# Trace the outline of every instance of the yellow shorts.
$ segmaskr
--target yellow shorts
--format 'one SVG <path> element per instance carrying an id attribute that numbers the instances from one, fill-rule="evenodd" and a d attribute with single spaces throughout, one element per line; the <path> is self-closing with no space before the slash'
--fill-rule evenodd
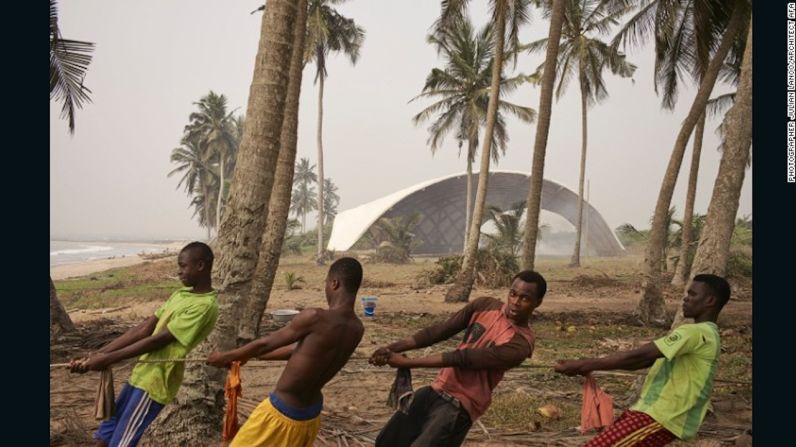
<path id="1" fill-rule="evenodd" d="M 251 414 L 235 436 L 229 447 L 255 447 L 259 446 L 280 447 L 312 447 L 318 432 L 320 424 L 320 416 L 309 420 L 301 421 L 294 420 L 284 415 L 271 404 L 270 399 L 266 398 Z"/>

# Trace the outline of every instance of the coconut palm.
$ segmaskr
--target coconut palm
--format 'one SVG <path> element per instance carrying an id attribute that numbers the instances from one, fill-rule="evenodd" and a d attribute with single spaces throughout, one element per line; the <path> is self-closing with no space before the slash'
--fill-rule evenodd
<path id="1" fill-rule="evenodd" d="M 669 244 L 670 248 L 678 249 L 678 259 L 675 268 L 675 274 L 683 269 L 687 275 L 692 261 L 694 252 L 696 248 L 696 243 L 699 239 L 704 226 L 706 215 L 702 214 L 694 213 L 690 225 L 686 225 L 685 220 L 680 224 L 680 228 L 673 233 Z M 687 246 L 683 246 L 683 241 L 686 240 L 691 241 Z M 686 234 L 687 230 L 690 234 Z"/>
<path id="2" fill-rule="evenodd" d="M 294 188 L 291 195 L 291 203 L 290 210 L 297 216 L 301 216 L 301 229 L 302 233 L 306 233 L 306 215 L 311 212 L 317 210 L 317 193 L 315 188 L 308 183 L 299 183 Z"/>
<path id="3" fill-rule="evenodd" d="M 49 0 L 49 30 L 50 52 L 49 74 L 50 82 L 50 99 L 62 104 L 61 117 L 68 119 L 70 135 L 74 133 L 75 125 L 75 108 L 82 108 L 84 102 L 91 102 L 88 94 L 92 92 L 83 83 L 87 68 L 92 59 L 91 53 L 95 47 L 93 43 L 62 38 L 58 22 L 58 12 L 55 0 Z"/>
<path id="4" fill-rule="evenodd" d="M 306 214 L 317 209 L 317 194 L 311 184 L 318 182 L 318 178 L 314 170 L 316 165 L 311 165 L 308 158 L 302 158 L 296 164 L 293 180 L 293 192 L 291 195 L 291 201 L 290 210 L 297 216 L 301 216 L 302 220 L 302 233 L 306 232 Z"/>
<path id="5" fill-rule="evenodd" d="M 552 0 L 551 4 L 546 4 L 545 15 L 549 17 L 550 21 L 547 47 L 541 84 L 539 114 L 535 136 L 529 191 L 526 202 L 526 217 L 523 241 L 522 260 L 522 269 L 534 270 L 536 246 L 539 233 L 539 219 L 541 208 L 541 198 L 544 170 L 544 165 L 552 108 L 552 99 L 555 77 L 558 52 L 564 17 L 564 0 Z"/>
<path id="6" fill-rule="evenodd" d="M 417 212 L 408 215 L 398 216 L 391 218 L 381 218 L 371 229 L 369 236 L 377 248 L 377 258 L 382 261 L 392 263 L 405 263 L 409 262 L 412 251 L 423 242 L 417 240 L 413 229 L 422 221 L 422 215 Z"/>
<path id="7" fill-rule="evenodd" d="M 296 163 L 295 167 L 294 180 L 293 178 L 294 185 L 299 184 L 306 184 L 317 183 L 318 179 L 317 175 L 314 171 L 315 165 L 310 164 L 309 158 L 302 158 Z"/>
<path id="8" fill-rule="evenodd" d="M 260 38 L 246 112 L 247 120 L 227 204 L 228 212 L 224 213 L 218 233 L 218 241 L 214 249 L 217 255 L 214 271 L 214 286 L 224 292 L 219 295 L 219 316 L 214 329 L 205 343 L 200 344 L 195 350 L 196 357 L 206 357 L 211 350 L 229 350 L 236 346 L 240 313 L 247 308 L 247 294 L 259 255 L 261 241 L 267 217 L 279 150 L 297 9 L 295 0 L 269 0 L 263 15 Z M 165 407 L 148 434 L 160 445 L 206 445 L 208 440 L 217 439 L 223 416 L 223 382 L 226 371 L 199 363 L 185 365 L 185 374 L 179 401 Z"/>
<path id="9" fill-rule="evenodd" d="M 187 195 L 192 198 L 191 204 L 194 208 L 194 216 L 199 216 L 199 224 L 207 229 L 207 239 L 211 237 L 210 231 L 215 225 L 215 209 L 212 205 L 217 193 L 217 178 L 206 159 L 206 152 L 196 137 L 192 138 L 185 136 L 181 142 L 181 146 L 172 150 L 170 159 L 172 163 L 176 163 L 177 167 L 168 173 L 169 177 L 176 174 L 182 173 L 177 189 L 183 187 Z"/>
<path id="10" fill-rule="evenodd" d="M 317 207 L 319 216 L 318 221 L 318 261 L 321 262 L 323 250 L 323 237 L 322 224 L 324 220 L 323 193 L 324 182 L 323 147 L 322 134 L 324 85 L 327 75 L 326 60 L 330 53 L 341 53 L 347 56 L 352 64 L 356 64 L 361 46 L 364 40 L 365 31 L 352 20 L 341 15 L 329 5 L 343 4 L 347 0 L 310 0 L 307 24 L 307 33 L 305 45 L 305 62 L 315 62 L 316 72 L 315 80 L 318 84 L 318 114 L 317 131 L 318 165 L 318 182 L 319 190 Z"/>
<path id="11" fill-rule="evenodd" d="M 297 0 L 296 22 L 293 34 L 293 47 L 291 55 L 289 77 L 280 140 L 280 147 L 268 214 L 261 247 L 246 306 L 240 318 L 238 340 L 249 341 L 259 336 L 260 321 L 269 301 L 281 254 L 285 252 L 300 253 L 301 239 L 290 237 L 299 225 L 298 221 L 288 219 L 291 201 L 297 144 L 298 117 L 303 67 L 304 43 L 306 32 L 307 0 Z"/>
<path id="12" fill-rule="evenodd" d="M 460 153 L 462 145 L 467 141 L 467 184 L 465 222 L 465 245 L 467 240 L 466 235 L 469 226 L 472 204 L 472 164 L 475 160 L 481 127 L 485 124 L 488 105 L 494 49 L 493 25 L 487 24 L 476 35 L 469 20 L 465 19 L 454 23 L 450 29 L 443 29 L 428 37 L 428 42 L 434 45 L 445 61 L 445 68 L 434 68 L 428 76 L 421 94 L 412 99 L 432 98 L 436 101 L 413 117 L 414 125 L 430 120 L 434 114 L 439 113 L 429 128 L 429 145 L 434 155 L 447 134 L 453 131 L 458 142 Z M 492 160 L 497 162 L 501 153 L 505 153 L 508 138 L 503 113 L 509 113 L 530 124 L 535 118 L 536 113 L 532 108 L 516 105 L 500 98 L 492 145 Z M 506 95 L 528 80 L 528 76 L 520 75 L 500 81 L 500 96 Z"/>
<path id="13" fill-rule="evenodd" d="M 213 158 L 219 180 L 218 184 L 220 189 L 217 195 L 215 228 L 219 229 L 222 211 L 222 204 L 225 198 L 224 189 L 228 167 L 235 158 L 238 145 L 236 123 L 233 112 L 227 112 L 227 98 L 222 94 L 217 94 L 212 91 L 195 103 L 199 110 L 190 114 L 189 118 L 190 122 L 185 128 L 186 135 L 190 138 L 199 138 L 208 152 L 208 156 Z"/>
<path id="14" fill-rule="evenodd" d="M 578 195 L 578 207 L 575 244 L 570 266 L 579 266 L 582 234 L 583 208 L 584 204 L 583 195 L 584 191 L 588 130 L 587 125 L 588 107 L 605 99 L 608 95 L 602 73 L 607 69 L 616 75 L 623 77 L 631 77 L 637 67 L 627 61 L 624 54 L 600 39 L 611 31 L 612 27 L 619 24 L 619 19 L 626 13 L 626 9 L 615 7 L 612 3 L 601 0 L 566 0 L 564 8 L 564 22 L 562 30 L 562 41 L 559 45 L 557 67 L 558 87 L 556 91 L 556 99 L 560 98 L 572 77 L 576 74 L 581 95 L 581 124 L 582 138 Z M 547 47 L 548 38 L 544 38 L 531 43 L 526 47 L 530 53 L 538 52 Z M 537 70 L 537 74 L 545 68 L 542 63 Z"/>
<path id="15" fill-rule="evenodd" d="M 698 86 L 710 61 L 711 53 L 716 47 L 729 17 L 731 2 L 724 0 L 647 0 L 639 3 L 637 11 L 615 37 L 613 44 L 614 49 L 620 44 L 644 42 L 651 33 L 654 39 L 656 48 L 655 55 L 654 82 L 656 92 L 661 93 L 663 108 L 672 109 L 676 103 L 679 91 L 679 81 L 690 76 Z M 706 117 L 704 113 L 699 118 L 695 128 L 684 211 L 685 237 L 682 242 L 681 252 L 688 252 L 691 243 L 689 227 L 692 221 Z M 740 34 L 722 69 L 721 76 L 729 83 L 736 84 L 740 69 L 739 61 L 743 46 L 743 38 Z M 689 264 L 680 262 L 671 281 L 676 286 L 683 286 Z"/>
<path id="16" fill-rule="evenodd" d="M 735 104 L 728 113 L 728 123 L 721 160 L 708 210 L 704 228 L 697 247 L 691 272 L 725 275 L 741 189 L 750 152 L 752 133 L 752 47 L 752 26 L 750 17 L 742 63 L 742 67 Z M 682 320 L 681 306 L 672 324 L 679 324 Z"/>
<path id="17" fill-rule="evenodd" d="M 475 262 L 480 234 L 480 226 L 485 210 L 492 145 L 498 114 L 498 107 L 504 60 L 504 53 L 514 54 L 518 44 L 517 37 L 520 26 L 528 21 L 528 0 L 495 0 L 490 3 L 493 23 L 494 54 L 483 141 L 482 143 L 478 185 L 473 212 L 470 222 L 461 270 L 454 284 L 446 293 L 445 302 L 467 301 L 474 281 Z M 467 0 L 449 0 L 443 2 L 441 15 L 435 26 L 440 33 L 452 29 L 455 24 L 463 20 Z"/>
<path id="18" fill-rule="evenodd" d="M 324 224 L 328 225 L 332 223 L 338 212 L 337 206 L 338 207 L 340 199 L 339 195 L 337 194 L 338 188 L 329 177 L 324 179 L 325 184 L 323 189 L 324 199 L 325 220 Z"/>
<path id="19" fill-rule="evenodd" d="M 730 12 L 726 21 L 717 21 L 710 25 L 721 35 L 718 47 L 696 50 L 711 54 L 708 65 L 703 69 L 699 88 L 675 141 L 671 156 L 662 183 L 655 209 L 650 235 L 645 254 L 642 294 L 637 312 L 643 322 L 661 322 L 667 318 L 660 286 L 661 260 L 662 249 L 665 244 L 665 220 L 681 165 L 688 139 L 704 113 L 709 96 L 732 49 L 738 47 L 738 37 L 743 35 L 749 21 L 749 6 L 747 0 L 734 0 L 730 3 L 724 2 Z M 665 52 L 674 33 L 656 33 L 656 53 Z M 640 25 L 632 28 L 632 32 L 627 33 L 629 39 L 639 39 L 651 28 Z M 656 24 L 656 30 L 662 29 L 666 31 L 671 24 L 677 22 L 661 20 L 661 24 Z M 694 2 L 700 7 L 710 6 L 709 2 Z M 642 7 L 650 8 L 650 3 L 643 3 Z M 658 47 L 658 40 L 663 40 L 662 47 Z M 670 6 L 674 3 L 668 2 L 664 6 Z"/>
<path id="20" fill-rule="evenodd" d="M 61 118 L 68 118 L 70 135 L 74 133 L 75 125 L 75 108 L 82 108 L 83 102 L 90 101 L 88 94 L 90 90 L 83 85 L 83 79 L 92 57 L 89 53 L 93 51 L 94 43 L 71 40 L 62 38 L 58 24 L 58 12 L 55 0 L 49 0 L 49 23 L 50 57 L 49 73 L 50 81 L 50 99 L 62 103 L 62 109 Z M 75 329 L 70 317 L 58 299 L 54 284 L 50 276 L 50 334 L 52 338 L 63 332 L 69 332 Z"/>
<path id="21" fill-rule="evenodd" d="M 489 206 L 489 216 L 488 220 L 494 223 L 496 230 L 495 234 L 483 234 L 487 240 L 487 248 L 509 254 L 515 258 L 520 249 L 522 240 L 522 229 L 519 225 L 525 211 L 525 202 L 521 201 L 514 204 L 509 211 L 505 211 L 498 207 L 494 206 Z"/>

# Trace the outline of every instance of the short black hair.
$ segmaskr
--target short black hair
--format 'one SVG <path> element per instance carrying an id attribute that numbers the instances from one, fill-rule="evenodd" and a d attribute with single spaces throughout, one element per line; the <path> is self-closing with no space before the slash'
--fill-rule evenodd
<path id="1" fill-rule="evenodd" d="M 214 260 L 214 255 L 210 247 L 206 243 L 195 241 L 188 244 L 182 248 L 181 252 L 190 251 L 196 254 L 200 260 L 201 260 L 211 268 Z"/>
<path id="2" fill-rule="evenodd" d="M 729 284 L 725 278 L 712 274 L 698 274 L 694 276 L 693 281 L 697 281 L 705 284 L 710 288 L 711 292 L 718 300 L 718 308 L 720 311 L 729 300 L 731 293 L 731 289 Z"/>
<path id="3" fill-rule="evenodd" d="M 328 276 L 339 280 L 342 285 L 349 293 L 356 294 L 361 284 L 363 276 L 363 270 L 361 265 L 356 259 L 349 257 L 343 257 L 334 262 L 329 269 Z"/>
<path id="4" fill-rule="evenodd" d="M 512 279 L 512 284 L 517 278 L 527 283 L 537 284 L 538 299 L 540 303 L 542 302 L 547 289 L 547 285 L 545 280 L 543 276 L 537 272 L 529 270 L 525 270 L 516 274 Z"/>

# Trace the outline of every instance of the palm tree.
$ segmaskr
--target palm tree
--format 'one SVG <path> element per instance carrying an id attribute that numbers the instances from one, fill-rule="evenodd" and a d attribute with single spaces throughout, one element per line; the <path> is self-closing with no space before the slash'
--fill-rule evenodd
<path id="1" fill-rule="evenodd" d="M 704 226 L 706 215 L 702 214 L 694 213 L 690 225 L 686 225 L 685 220 L 680 224 L 680 228 L 672 234 L 670 247 L 678 248 L 678 259 L 675 269 L 675 275 L 682 270 L 688 273 L 696 246 Z M 683 245 L 684 238 L 691 242 L 686 246 Z M 686 234 L 687 230 L 690 234 Z"/>
<path id="2" fill-rule="evenodd" d="M 454 283 L 445 296 L 445 302 L 454 302 L 467 301 L 473 285 L 476 256 L 480 234 L 480 227 L 485 209 L 492 144 L 496 125 L 505 48 L 509 48 L 508 54 L 516 54 L 513 50 L 517 48 L 517 39 L 519 27 L 530 19 L 527 12 L 528 0 L 494 0 L 491 4 L 494 27 L 493 37 L 495 42 L 489 95 L 480 165 L 478 187 L 468 233 L 461 270 Z M 449 0 L 442 3 L 443 9 L 436 28 L 442 32 L 450 29 L 463 19 L 467 0 Z"/>
<path id="3" fill-rule="evenodd" d="M 539 112 L 535 137 L 530 183 L 528 195 L 526 202 L 526 217 L 523 241 L 522 269 L 534 270 L 536 245 L 538 237 L 539 219 L 541 208 L 541 197 L 547 141 L 552 111 L 552 97 L 555 80 L 557 58 L 564 17 L 564 0 L 552 0 L 551 8 L 545 12 L 550 16 L 549 33 L 541 85 Z"/>
<path id="4" fill-rule="evenodd" d="M 324 224 L 328 225 L 332 223 L 338 212 L 337 208 L 339 204 L 340 198 L 337 193 L 338 187 L 334 184 L 330 178 L 325 178 L 324 181 L 325 185 L 323 190 L 324 192 L 324 199 L 323 199 L 325 214 L 325 220 Z"/>
<path id="5" fill-rule="evenodd" d="M 317 197 L 318 221 L 318 262 L 322 262 L 323 246 L 323 238 L 322 223 L 324 221 L 323 194 L 324 181 L 322 131 L 324 82 L 327 75 L 326 60 L 330 53 L 340 52 L 349 57 L 352 64 L 356 64 L 361 46 L 364 40 L 365 31 L 352 20 L 341 15 L 329 5 L 342 4 L 346 0 L 310 0 L 307 25 L 307 32 L 305 48 L 305 62 L 314 62 L 316 66 L 316 73 L 315 80 L 318 84 L 318 111 L 317 134 L 318 160 L 318 177 L 319 193 Z"/>
<path id="6" fill-rule="evenodd" d="M 484 234 L 488 241 L 488 248 L 495 250 L 499 252 L 509 253 L 512 257 L 516 257 L 520 249 L 522 241 L 522 230 L 520 226 L 520 222 L 525 211 L 525 201 L 513 204 L 510 211 L 504 211 L 500 208 L 495 206 L 489 206 L 489 213 L 490 215 L 488 219 L 494 223 L 496 230 L 496 234 Z"/>
<path id="7" fill-rule="evenodd" d="M 182 173 L 177 189 L 183 186 L 187 195 L 192 198 L 191 204 L 194 208 L 194 216 L 199 215 L 199 224 L 207 230 L 208 241 L 212 237 L 210 232 L 215 223 L 215 208 L 211 205 L 215 197 L 217 178 L 213 170 L 209 167 L 206 158 L 206 154 L 197 138 L 187 136 L 182 139 L 181 146 L 172 150 L 170 161 L 179 165 L 168 173 L 169 177 L 175 174 Z"/>
<path id="8" fill-rule="evenodd" d="M 317 196 L 312 184 L 317 182 L 318 178 L 314 171 L 315 166 L 310 164 L 309 159 L 302 157 L 296 165 L 293 181 L 293 192 L 291 196 L 290 209 L 296 216 L 301 216 L 302 220 L 302 233 L 306 232 L 306 214 L 317 209 Z"/>
<path id="9" fill-rule="evenodd" d="M 87 68 L 92 59 L 91 53 L 95 47 L 93 43 L 62 38 L 58 24 L 58 16 L 56 0 L 49 0 L 49 30 L 50 52 L 49 74 L 50 82 L 50 99 L 62 103 L 61 118 L 68 118 L 70 135 L 74 133 L 75 125 L 75 108 L 82 108 L 84 102 L 91 102 L 88 94 L 92 92 L 83 83 Z"/>
<path id="10" fill-rule="evenodd" d="M 649 240 L 646 248 L 643 274 L 644 278 L 641 297 L 637 311 L 640 318 L 644 323 L 662 322 L 667 318 L 660 286 L 661 253 L 665 243 L 665 217 L 669 207 L 687 143 L 690 136 L 700 118 L 704 113 L 710 94 L 731 49 L 736 43 L 738 37 L 747 26 L 749 14 L 749 6 L 746 0 L 734 0 L 731 14 L 722 34 L 721 43 L 715 50 L 709 64 L 705 70 L 697 94 L 677 136 L 663 180 L 656 205 Z"/>
<path id="11" fill-rule="evenodd" d="M 727 264 L 739 199 L 751 146 L 752 132 L 752 82 L 753 78 L 752 65 L 752 24 L 750 16 L 736 101 L 732 108 L 728 113 L 728 123 L 720 165 L 716 178 L 704 226 L 694 258 L 691 273 L 711 273 L 724 276 Z M 674 326 L 682 321 L 682 307 L 680 307 L 674 321 Z"/>
<path id="12" fill-rule="evenodd" d="M 291 236 L 298 224 L 297 220 L 288 220 L 295 167 L 299 104 L 304 64 L 303 60 L 307 13 L 307 0 L 299 0 L 295 28 L 293 34 L 293 45 L 290 63 L 290 71 L 280 140 L 281 146 L 279 153 L 267 220 L 257 264 L 249 293 L 247 305 L 240 319 L 238 339 L 242 341 L 254 340 L 259 334 L 260 322 L 269 300 L 280 258 L 285 248 L 289 250 L 296 249 L 300 252 L 300 244 L 291 244 L 286 248 L 286 234 Z"/>
<path id="13" fill-rule="evenodd" d="M 218 242 L 214 250 L 218 254 L 214 268 L 214 285 L 219 291 L 219 315 L 215 328 L 206 342 L 199 345 L 194 352 L 197 357 L 204 357 L 212 350 L 226 350 L 236 347 L 240 314 L 247 306 L 248 291 L 259 255 L 262 237 L 268 213 L 278 155 L 281 146 L 280 142 L 297 10 L 296 2 L 288 0 L 268 0 L 263 16 L 260 37 L 246 113 L 247 120 L 227 204 L 228 212 L 224 213 L 218 233 Z M 223 413 L 223 388 L 224 370 L 196 363 L 187 365 L 179 401 L 164 408 L 155 424 L 150 429 L 149 435 L 161 445 L 205 445 L 211 440 L 217 440 Z"/>
<path id="14" fill-rule="evenodd" d="M 676 211 L 676 207 L 672 206 L 667 212 L 665 223 L 665 228 L 666 230 L 664 238 L 665 242 L 662 248 L 661 258 L 662 262 L 661 267 L 662 272 L 667 270 L 667 261 L 669 258 L 669 253 L 673 247 L 679 246 L 679 238 L 681 237 L 683 229 L 683 222 L 675 218 Z M 679 227 L 674 231 L 673 226 Z"/>
<path id="15" fill-rule="evenodd" d="M 584 201 L 583 196 L 584 190 L 588 132 L 587 125 L 588 107 L 605 99 L 608 95 L 602 76 L 603 70 L 608 69 L 614 74 L 623 77 L 631 77 L 637 67 L 626 61 L 625 55 L 601 40 L 600 36 L 609 33 L 611 28 L 619 23 L 619 18 L 626 13 L 625 9 L 615 7 L 609 2 L 601 0 L 566 0 L 564 9 L 563 40 L 559 45 L 557 67 L 558 86 L 555 98 L 560 98 L 572 76 L 577 75 L 581 96 L 582 139 L 578 195 L 578 215 L 576 223 L 576 240 L 570 266 L 580 266 L 580 258 Z M 547 47 L 548 38 L 543 38 L 526 46 L 530 53 L 538 52 Z M 537 70 L 537 74 L 545 68 L 543 63 Z"/>
<path id="16" fill-rule="evenodd" d="M 219 229 L 224 198 L 225 175 L 231 160 L 234 160 L 238 145 L 236 137 L 237 132 L 234 111 L 227 113 L 227 99 L 224 94 L 219 95 L 211 91 L 198 101 L 194 103 L 200 111 L 189 114 L 190 123 L 185 127 L 185 133 L 191 138 L 200 138 L 205 148 L 208 152 L 208 157 L 212 156 L 217 167 L 217 174 L 219 178 L 219 192 L 217 196 L 215 228 Z"/>
<path id="17" fill-rule="evenodd" d="M 318 179 L 317 175 L 314 171 L 316 165 L 311 165 L 308 158 L 301 158 L 299 162 L 296 163 L 295 168 L 295 172 L 293 181 L 294 185 L 303 184 L 308 185 L 312 183 L 317 183 Z"/>
<path id="18" fill-rule="evenodd" d="M 408 215 L 398 216 L 391 218 L 381 218 L 371 229 L 369 237 L 373 241 L 377 248 L 377 256 L 380 260 L 391 263 L 405 263 L 409 262 L 412 251 L 423 242 L 416 240 L 414 229 L 422 219 L 422 215 L 418 212 Z"/>
<path id="19" fill-rule="evenodd" d="M 290 210 L 297 216 L 301 216 L 301 229 L 302 233 L 306 233 L 306 214 L 316 210 L 317 202 L 317 193 L 314 187 L 308 185 L 308 184 L 303 183 L 297 185 L 292 192 Z"/>
<path id="20" fill-rule="evenodd" d="M 71 40 L 62 38 L 58 24 L 57 6 L 55 0 L 49 0 L 49 23 L 50 57 L 49 73 L 50 81 L 50 99 L 63 103 L 61 118 L 68 118 L 70 135 L 74 133 L 75 125 L 75 107 L 82 108 L 83 102 L 90 101 L 88 94 L 90 90 L 83 85 L 83 79 L 92 57 L 89 53 L 93 51 L 93 43 Z M 74 324 L 57 297 L 57 291 L 50 276 L 50 334 L 52 338 L 63 332 L 69 332 L 75 329 Z"/>
<path id="21" fill-rule="evenodd" d="M 494 57 L 494 34 L 492 24 L 486 24 L 476 36 L 469 20 L 464 19 L 451 27 L 428 36 L 428 40 L 444 56 L 445 68 L 433 68 L 427 78 L 421 94 L 412 99 L 433 98 L 438 100 L 413 117 L 414 125 L 431 119 L 432 114 L 440 113 L 429 128 L 429 144 L 433 156 L 436 152 L 441 142 L 449 132 L 454 131 L 460 149 L 467 140 L 467 183 L 464 242 L 466 246 L 472 205 L 472 164 L 475 160 L 481 127 L 485 124 L 489 98 L 489 88 Z M 528 124 L 535 119 L 536 111 L 499 99 L 498 112 L 492 144 L 492 159 L 497 162 L 501 153 L 505 153 L 508 137 L 502 112 L 509 112 Z M 514 90 L 529 78 L 523 75 L 507 79 L 502 79 L 500 83 L 500 94 L 504 95 Z"/>
<path id="22" fill-rule="evenodd" d="M 653 34 L 656 48 L 655 55 L 654 84 L 656 92 L 662 93 L 662 106 L 667 109 L 673 109 L 679 92 L 678 82 L 688 72 L 698 85 L 702 79 L 710 61 L 710 54 L 718 45 L 718 40 L 729 17 L 728 7 L 732 3 L 725 0 L 683 0 L 679 1 L 659 0 L 646 0 L 638 5 L 638 12 L 627 22 L 614 39 L 612 45 L 615 49 L 621 43 L 630 43 L 644 42 L 649 34 Z M 704 112 L 699 118 L 695 127 L 684 214 L 684 237 L 679 251 L 686 253 L 690 251 L 691 237 L 690 226 L 692 222 L 701 153 L 706 117 Z M 743 50 L 743 39 L 738 39 L 730 51 L 729 62 L 722 67 L 722 77 L 734 84 L 738 82 L 740 54 Z M 687 276 L 688 263 L 679 262 L 671 283 L 676 286 L 683 286 Z"/>

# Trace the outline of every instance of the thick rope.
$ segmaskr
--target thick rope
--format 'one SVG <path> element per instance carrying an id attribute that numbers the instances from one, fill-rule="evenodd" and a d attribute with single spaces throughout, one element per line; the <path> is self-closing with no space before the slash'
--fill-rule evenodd
<path id="1" fill-rule="evenodd" d="M 640 370 L 638 371 L 595 371 L 591 374 L 598 376 L 647 376 L 647 370 Z M 177 358 L 173 359 L 137 360 L 138 363 L 165 363 L 170 362 L 193 363 L 206 363 L 206 358 L 184 358 L 182 359 Z M 554 365 L 545 364 L 525 363 L 513 368 L 526 369 L 552 369 Z M 739 381 L 714 378 L 714 382 L 738 385 L 752 385 L 752 381 Z M 370 368 L 355 371 L 351 370 L 347 372 L 392 372 L 392 369 L 382 369 Z M 273 365 L 274 361 L 270 361 L 255 359 L 250 359 L 244 366 L 254 363 L 269 364 Z M 64 368 L 69 366 L 69 363 L 57 363 L 50 364 L 50 368 Z M 368 360 L 370 357 L 351 357 L 350 360 Z"/>

